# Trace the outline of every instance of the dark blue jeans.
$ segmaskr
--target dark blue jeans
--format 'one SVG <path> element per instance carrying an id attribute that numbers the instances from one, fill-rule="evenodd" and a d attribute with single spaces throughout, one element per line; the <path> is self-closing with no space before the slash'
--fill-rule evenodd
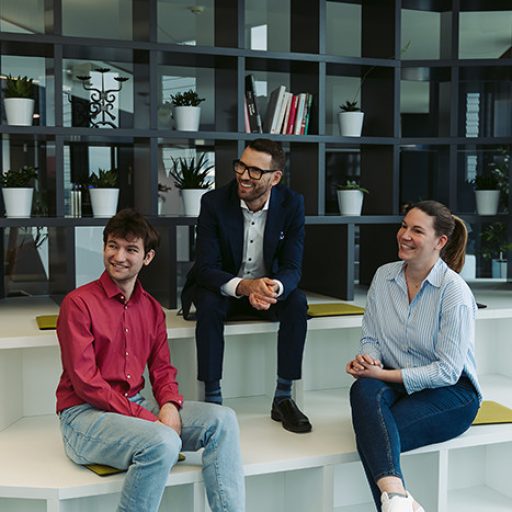
<path id="1" fill-rule="evenodd" d="M 419 447 L 452 439 L 467 430 L 475 417 L 479 407 L 479 400 L 476 390 L 467 377 L 463 376 L 455 385 L 425 390 L 408 395 L 402 384 L 392 384 L 369 378 L 360 378 L 353 383 L 350 392 L 353 425 L 356 437 L 357 448 L 379 512 L 381 493 L 376 484 L 381 477 L 392 476 L 400 478 L 404 481 L 400 465 L 400 453 L 408 451 Z"/>

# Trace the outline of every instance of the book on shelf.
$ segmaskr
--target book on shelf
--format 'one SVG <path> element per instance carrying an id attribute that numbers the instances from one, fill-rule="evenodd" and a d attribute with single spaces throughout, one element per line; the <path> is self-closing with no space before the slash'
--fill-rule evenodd
<path id="1" fill-rule="evenodd" d="M 250 74 L 245 77 L 245 93 L 249 118 L 250 129 L 251 133 L 263 133 L 261 118 L 259 113 L 257 104 L 256 100 L 254 76 Z"/>
<path id="2" fill-rule="evenodd" d="M 294 130 L 296 114 L 298 99 L 298 95 L 293 95 L 290 102 L 290 106 L 288 119 L 288 123 L 286 129 L 285 134 L 293 134 Z"/>
<path id="3" fill-rule="evenodd" d="M 312 105 L 313 96 L 309 93 L 306 93 L 305 103 L 304 108 L 304 112 L 302 117 L 300 134 L 305 136 L 308 132 L 309 124 L 310 112 Z"/>
<path id="4" fill-rule="evenodd" d="M 289 92 L 285 92 L 285 94 L 281 106 L 280 110 L 277 116 L 277 121 L 274 127 L 274 131 L 270 133 L 281 134 L 285 115 L 289 105 L 290 99 L 293 94 Z"/>
<path id="5" fill-rule="evenodd" d="M 292 103 L 294 95 L 291 92 L 287 92 L 288 97 L 286 100 L 286 107 L 284 117 L 282 124 L 280 133 L 283 134 L 287 134 L 288 124 L 290 113 Z"/>
<path id="6" fill-rule="evenodd" d="M 301 127 L 304 114 L 305 103 L 306 99 L 306 93 L 301 93 L 297 96 L 299 96 L 297 106 L 295 124 L 293 133 L 296 135 L 300 135 L 301 131 Z"/>
<path id="7" fill-rule="evenodd" d="M 268 100 L 266 113 L 264 122 L 263 127 L 264 131 L 268 133 L 276 133 L 275 129 L 277 122 L 277 118 L 281 109 L 286 89 L 284 85 L 280 85 L 280 86 L 273 90 L 270 95 Z"/>
<path id="8" fill-rule="evenodd" d="M 248 98 L 244 97 L 244 128 L 246 133 L 251 133 L 251 132 L 248 109 L 247 104 L 247 99 Z"/>

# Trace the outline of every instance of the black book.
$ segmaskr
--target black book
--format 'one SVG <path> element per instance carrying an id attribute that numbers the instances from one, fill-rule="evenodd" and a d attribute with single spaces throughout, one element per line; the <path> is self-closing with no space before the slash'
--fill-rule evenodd
<path id="1" fill-rule="evenodd" d="M 245 83 L 245 94 L 246 96 L 250 128 L 252 133 L 263 133 L 261 118 L 258 109 L 256 99 L 254 78 L 252 74 L 246 76 Z"/>

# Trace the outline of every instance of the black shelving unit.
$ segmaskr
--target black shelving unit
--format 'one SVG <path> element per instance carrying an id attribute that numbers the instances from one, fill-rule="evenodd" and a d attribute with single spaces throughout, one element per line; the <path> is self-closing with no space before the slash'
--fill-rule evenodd
<path id="1" fill-rule="evenodd" d="M 158 217 L 158 173 L 163 146 L 206 147 L 215 152 L 217 187 L 232 179 L 231 161 L 239 155 L 246 142 L 261 135 L 245 133 L 243 107 L 245 75 L 251 73 L 268 85 L 268 91 L 284 82 L 295 94 L 304 90 L 314 94 L 309 135 L 264 135 L 281 141 L 288 151 L 287 183 L 304 196 L 307 217 L 303 288 L 346 299 L 353 298 L 356 256 L 359 252 L 359 282 L 368 285 L 378 265 L 396 258 L 394 235 L 404 203 L 429 197 L 443 201 L 455 212 L 464 216 L 477 234 L 483 222 L 506 221 L 512 240 L 512 224 L 508 213 L 484 219 L 473 214 L 472 198 L 464 188 L 464 155 L 467 150 L 484 153 L 512 147 L 512 127 L 495 127 L 486 116 L 482 134 L 471 138 L 464 133 L 464 96 L 469 91 L 480 92 L 489 112 L 497 98 L 511 109 L 512 99 L 503 97 L 511 77 L 512 55 L 489 59 L 459 58 L 459 34 L 462 14 L 474 11 L 511 11 L 510 1 L 410 0 L 348 0 L 341 2 L 322 0 L 291 0 L 285 29 L 290 33 L 286 44 L 265 51 L 250 49 L 246 44 L 247 13 L 245 0 L 215 0 L 213 12 L 206 13 L 213 36 L 210 44 L 195 45 L 171 43 L 161 33 L 164 25 L 160 1 L 131 1 L 131 37 L 110 38 L 68 34 L 64 0 L 47 0 L 39 15 L 43 33 L 0 31 L 0 71 L 6 58 L 18 57 L 45 75 L 39 86 L 36 111 L 41 115 L 32 127 L 0 125 L 2 161 L 37 163 L 46 199 L 46 214 L 28 219 L 0 219 L 0 248 L 5 256 L 5 230 L 20 227 L 49 227 L 49 292 L 59 297 L 75 286 L 74 228 L 80 226 L 102 226 L 105 220 L 69 217 L 66 180 L 74 180 L 88 172 L 87 153 L 91 145 L 110 148 L 122 172 L 119 207 L 134 206 L 149 216 L 162 232 L 163 243 L 158 259 L 144 277 L 148 287 L 167 308 L 177 306 L 177 283 L 176 226 L 194 226 L 193 217 Z M 75 117 L 65 93 L 70 73 L 100 63 L 123 71 L 130 79 L 130 98 L 122 97 L 117 129 L 93 129 Z M 164 123 L 158 113 L 164 100 L 163 81 L 166 76 L 192 76 L 208 107 L 198 132 L 177 132 Z M 349 77 L 361 79 L 369 69 L 359 95 L 365 116 L 362 138 L 340 137 L 329 121 L 333 115 L 331 104 L 343 104 L 346 98 L 328 97 L 328 83 Z M 409 59 L 402 52 L 403 12 L 408 10 L 435 14 L 439 19 L 439 56 L 429 59 Z M 328 12 L 340 4 L 358 7 L 360 15 L 360 55 L 327 54 Z M 348 177 L 358 176 L 362 185 L 370 190 L 361 217 L 340 217 L 335 210 L 334 182 Z M 411 80 L 427 83 L 429 94 L 428 111 L 417 115 L 401 113 L 401 83 Z M 335 168 L 349 153 L 354 169 Z M 0 298 L 7 296 L 3 278 L 0 284 Z M 0 267 L 3 276 L 8 264 L 3 257 Z"/>

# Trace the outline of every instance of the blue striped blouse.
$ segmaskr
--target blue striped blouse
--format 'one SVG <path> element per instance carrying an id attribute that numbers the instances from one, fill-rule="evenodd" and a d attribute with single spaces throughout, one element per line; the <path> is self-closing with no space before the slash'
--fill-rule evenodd
<path id="1" fill-rule="evenodd" d="M 453 385 L 464 372 L 474 385 L 481 400 L 482 394 L 477 378 L 475 355 L 475 320 L 477 308 L 473 294 L 464 280 L 440 258 L 423 282 L 414 299 L 409 304 L 406 280 L 404 275 L 405 263 L 401 261 L 384 265 L 377 270 L 368 293 L 366 310 L 363 319 L 361 347 L 361 354 L 368 354 L 382 362 L 385 367 L 402 369 L 403 382 L 408 394 L 425 389 Z"/>

